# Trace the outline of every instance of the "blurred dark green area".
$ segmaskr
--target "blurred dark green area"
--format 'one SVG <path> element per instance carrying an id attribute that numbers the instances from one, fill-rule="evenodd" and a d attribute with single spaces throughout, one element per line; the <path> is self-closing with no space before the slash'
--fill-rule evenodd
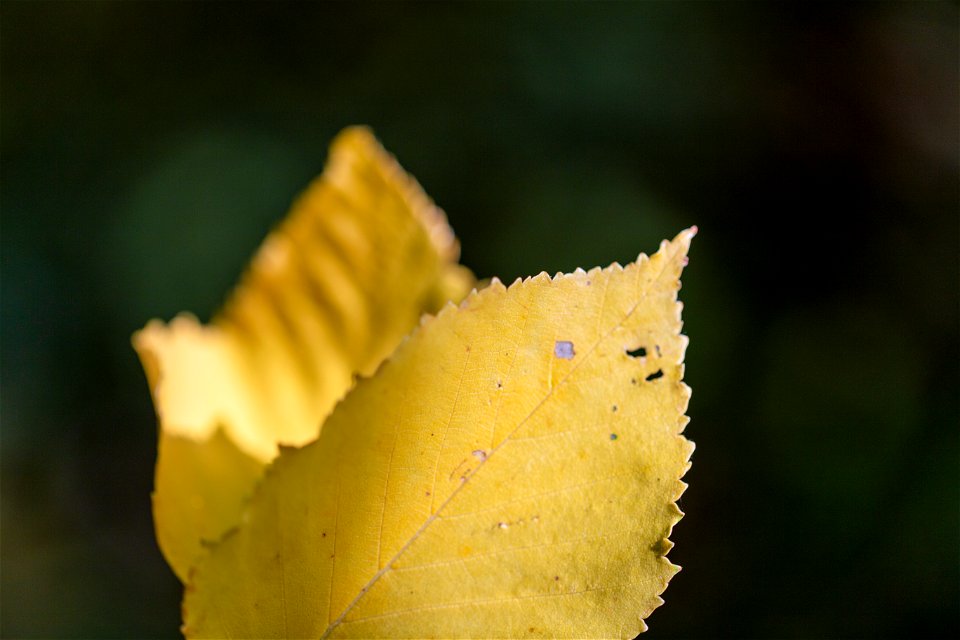
<path id="1" fill-rule="evenodd" d="M 155 548 L 149 506 L 155 448 L 155 416 L 128 336 L 148 320 L 189 309 L 206 318 L 218 307 L 260 239 L 322 165 L 330 139 L 345 125 L 366 122 L 447 212 L 462 241 L 464 262 L 482 276 L 514 277 L 627 261 L 692 223 L 700 226 L 684 281 L 691 438 L 698 444 L 671 559 L 684 566 L 649 621 L 653 637 L 955 637 L 960 631 L 960 440 L 958 430 L 958 245 L 958 3 L 830 4 L 408 4 L 4 3 L 0 7 L 0 171 L 2 175 L 2 593 L 0 631 L 4 637 L 177 637 L 180 587 Z"/>

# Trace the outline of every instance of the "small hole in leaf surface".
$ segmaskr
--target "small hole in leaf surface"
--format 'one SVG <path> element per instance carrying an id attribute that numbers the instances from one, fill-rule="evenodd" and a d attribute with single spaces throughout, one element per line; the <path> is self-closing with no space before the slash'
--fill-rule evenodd
<path id="1" fill-rule="evenodd" d="M 659 369 L 653 373 L 649 374 L 645 379 L 647 381 L 651 381 L 660 378 L 664 375 L 662 369 Z"/>
<path id="2" fill-rule="evenodd" d="M 628 356 L 635 358 L 638 357 L 644 357 L 648 354 L 645 347 L 640 347 L 634 350 L 629 350 L 626 352 Z"/>

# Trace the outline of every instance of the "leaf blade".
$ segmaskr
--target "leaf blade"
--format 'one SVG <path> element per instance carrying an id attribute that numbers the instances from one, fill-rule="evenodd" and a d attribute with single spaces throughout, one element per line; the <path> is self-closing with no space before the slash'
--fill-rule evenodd
<path id="1" fill-rule="evenodd" d="M 684 232 L 649 260 L 551 279 L 542 276 L 505 288 L 498 283 L 431 320 L 409 339 L 373 378 L 362 382 L 330 417 L 317 443 L 280 456 L 251 506 L 248 525 L 216 547 L 200 567 L 185 602 L 185 631 L 190 638 L 223 635 L 365 637 L 443 636 L 636 635 L 676 568 L 664 559 L 668 534 L 681 514 L 675 505 L 693 446 L 681 436 L 689 390 L 681 381 L 686 340 L 679 333 L 678 279 L 692 232 Z M 651 354 L 643 363 L 626 354 L 644 343 Z M 277 611 L 285 611 L 283 628 L 274 625 Z M 556 346 L 570 341 L 572 357 Z M 243 566 L 242 580 L 230 569 Z"/>

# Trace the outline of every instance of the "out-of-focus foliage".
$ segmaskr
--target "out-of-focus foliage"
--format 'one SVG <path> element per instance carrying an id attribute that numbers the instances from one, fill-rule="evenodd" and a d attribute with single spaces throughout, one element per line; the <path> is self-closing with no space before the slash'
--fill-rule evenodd
<path id="1" fill-rule="evenodd" d="M 364 127 L 350 127 L 334 140 L 324 172 L 296 201 L 286 219 L 262 242 L 239 284 L 209 326 L 186 313 L 166 324 L 156 319 L 134 335 L 133 342 L 146 372 L 160 428 L 153 508 L 159 546 L 178 577 L 185 583 L 202 549 L 201 541 L 217 541 L 236 524 L 265 467 L 278 453 L 278 445 L 301 446 L 316 439 L 324 419 L 360 375 L 370 375 L 417 324 L 422 314 L 436 311 L 448 299 L 458 303 L 475 284 L 471 273 L 456 262 L 460 250 L 444 215 Z"/>
<path id="2" fill-rule="evenodd" d="M 127 336 L 149 317 L 170 317 L 185 307 L 208 319 L 267 230 L 321 166 L 329 139 L 347 123 L 368 122 L 447 212 L 465 247 L 461 261 L 479 274 L 509 281 L 520 275 L 632 259 L 645 240 L 697 222 L 702 231 L 684 288 L 693 441 L 699 445 L 671 558 L 686 569 L 670 585 L 670 603 L 650 618 L 651 634 L 684 636 L 952 636 L 958 632 L 958 311 L 958 10 L 955 3 L 710 5 L 673 3 L 417 5 L 221 5 L 210 3 L 6 3 L 0 4 L 0 191 L 2 508 L 1 635 L 24 637 L 177 636 L 179 585 L 155 547 L 148 504 L 155 439 L 153 411 Z"/>

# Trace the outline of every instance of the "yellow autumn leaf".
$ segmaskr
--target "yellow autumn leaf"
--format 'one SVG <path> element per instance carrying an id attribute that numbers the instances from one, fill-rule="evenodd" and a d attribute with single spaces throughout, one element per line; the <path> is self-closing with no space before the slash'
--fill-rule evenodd
<path id="1" fill-rule="evenodd" d="M 246 499 L 281 444 L 302 445 L 315 439 L 323 420 L 351 386 L 355 375 L 372 373 L 417 323 L 422 313 L 434 311 L 449 299 L 460 300 L 474 284 L 470 272 L 456 264 L 459 248 L 444 215 L 364 127 L 347 129 L 333 142 L 325 171 L 300 197 L 283 223 L 266 238 L 237 289 L 210 325 L 201 325 L 193 316 L 181 315 L 168 324 L 153 321 L 132 339 L 146 370 L 160 425 L 159 455 L 155 481 L 154 514 L 159 545 L 178 576 L 185 581 L 202 549 L 202 540 L 217 540 L 238 521 Z"/>
<path id="2" fill-rule="evenodd" d="M 318 440 L 302 448 L 285 449 L 267 472 L 238 529 L 210 548 L 194 572 L 184 600 L 185 634 L 195 638 L 631 637 L 646 628 L 643 619 L 662 602 L 659 596 L 678 568 L 665 559 L 670 531 L 682 515 L 676 505 L 693 445 L 682 436 L 690 391 L 682 381 L 686 339 L 680 332 L 679 277 L 694 230 L 688 230 L 633 264 L 551 277 L 545 274 L 505 287 L 497 281 L 425 322 L 371 378 L 362 380 L 328 417 Z"/>

